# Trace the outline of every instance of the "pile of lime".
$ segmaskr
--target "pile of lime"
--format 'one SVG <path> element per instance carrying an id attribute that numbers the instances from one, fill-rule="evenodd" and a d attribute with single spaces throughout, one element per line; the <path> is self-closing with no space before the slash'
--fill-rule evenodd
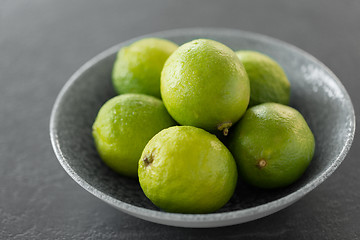
<path id="1" fill-rule="evenodd" d="M 113 69 L 112 79 L 114 88 L 119 95 L 106 102 L 101 108 L 93 125 L 93 136 L 98 153 L 105 164 L 118 173 L 130 177 L 137 178 L 144 193 L 154 204 L 164 211 L 184 213 L 207 213 L 217 211 L 228 202 L 236 190 L 239 177 L 255 187 L 270 189 L 285 187 L 293 183 L 300 178 L 307 168 L 313 156 L 315 148 L 314 136 L 302 115 L 295 109 L 289 106 L 290 92 L 290 83 L 282 67 L 272 58 L 256 51 L 234 51 L 220 42 L 208 39 L 197 39 L 179 46 L 168 40 L 156 38 L 145 38 L 119 50 Z"/>

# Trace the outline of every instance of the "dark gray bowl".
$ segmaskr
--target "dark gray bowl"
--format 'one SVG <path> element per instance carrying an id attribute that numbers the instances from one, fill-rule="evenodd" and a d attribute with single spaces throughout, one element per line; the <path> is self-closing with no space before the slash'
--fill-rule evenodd
<path id="1" fill-rule="evenodd" d="M 354 136 L 355 126 L 355 116 L 353 107 L 348 94 L 339 80 L 329 69 L 316 59 L 307 53 L 293 46 L 281 41 L 261 35 L 237 30 L 223 29 L 181 29 L 151 34 L 127 41 L 111 48 L 92 59 L 80 68 L 70 79 L 63 88 L 57 98 L 52 112 L 50 124 L 50 134 L 53 147 L 58 160 L 69 175 L 85 189 L 100 199 L 122 211 L 137 217 L 162 224 L 186 227 L 213 227 L 231 225 L 253 220 L 273 213 L 290 205 L 308 193 L 329 177 L 344 159 L 351 145 Z M 291 104 L 303 114 L 315 136 L 316 146 L 315 156 L 305 174 L 294 184 L 286 188 L 270 191 L 256 189 L 240 183 L 236 192 L 230 201 L 216 213 L 206 214 L 182 214 L 168 213 L 161 211 L 148 200 L 143 193 L 137 181 L 116 174 L 103 164 L 96 152 L 91 133 L 91 127 L 101 105 L 115 95 L 111 83 L 111 73 L 117 50 L 141 38 L 150 36 L 165 38 L 181 44 L 196 38 L 209 38 L 222 42 L 234 50 L 248 49 L 262 52 L 274 58 L 284 69 L 292 85 Z"/>

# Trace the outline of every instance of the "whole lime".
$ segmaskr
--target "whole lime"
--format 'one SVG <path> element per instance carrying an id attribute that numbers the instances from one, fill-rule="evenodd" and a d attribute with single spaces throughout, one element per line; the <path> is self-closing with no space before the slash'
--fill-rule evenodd
<path id="1" fill-rule="evenodd" d="M 236 53 L 238 57 L 239 57 L 245 68 L 249 78 L 251 91 L 249 107 L 259 104 L 267 102 L 275 102 L 287 105 L 289 104 L 290 94 L 290 84 L 284 71 L 280 65 L 274 60 L 268 56 L 258 52 L 252 51 L 237 51 Z"/>
<path id="2" fill-rule="evenodd" d="M 138 172 L 140 184 L 146 196 L 157 206 L 166 211 L 184 213 L 205 213 L 212 212 L 217 210 L 227 203 L 233 194 L 237 183 L 237 173 L 236 164 L 229 150 L 213 135 L 199 128 L 188 126 L 175 126 L 163 130 L 153 137 L 146 146 L 139 161 L 139 168 Z"/>
<path id="3" fill-rule="evenodd" d="M 303 117 L 298 111 L 291 107 L 276 103 L 265 103 L 249 108 L 230 135 L 229 147 L 237 163 L 240 176 L 249 183 L 260 188 L 275 188 L 287 186 L 296 181 L 304 172 L 312 159 L 315 148 L 315 142 L 314 137 L 309 127 Z"/>
<path id="4" fill-rule="evenodd" d="M 124 94 L 113 98 L 106 102 L 101 108 L 93 125 L 92 133 L 98 153 L 104 162 L 111 168 L 117 172 L 127 176 L 137 177 L 138 160 L 140 157 L 143 149 L 149 140 L 158 132 L 165 128 L 175 125 L 175 122 L 167 112 L 161 100 L 150 96 L 139 94 Z"/>
<path id="5" fill-rule="evenodd" d="M 241 118 L 248 105 L 250 93 L 249 82 L 245 69 L 234 52 L 229 48 L 221 43 L 207 39 L 198 39 L 187 43 L 179 47 L 166 61 L 161 76 L 161 92 L 162 98 L 167 109 L 171 116 L 179 123 L 183 125 L 189 125 L 201 128 L 211 132 L 218 130 L 223 131 L 226 136 L 229 127 Z"/>
<path id="6" fill-rule="evenodd" d="M 160 99 L 160 76 L 164 63 L 171 53 L 176 50 L 178 46 L 174 43 L 165 39 L 153 38 L 146 38 L 130 44 L 130 46 L 124 47 L 119 51 L 113 68 L 112 79 L 115 90 L 118 94 L 131 93 L 140 93 L 154 96 Z"/>

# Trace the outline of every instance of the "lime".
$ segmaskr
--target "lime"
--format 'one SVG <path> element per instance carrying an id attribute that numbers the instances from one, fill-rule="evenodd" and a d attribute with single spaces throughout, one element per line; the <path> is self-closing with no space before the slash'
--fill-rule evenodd
<path id="1" fill-rule="evenodd" d="M 155 38 L 146 38 L 133 43 L 129 46 L 122 48 L 118 53 L 116 61 L 113 68 L 112 78 L 114 87 L 118 94 L 129 93 L 140 93 L 154 96 L 160 99 L 160 75 L 165 61 L 169 56 L 178 46 L 174 43 L 167 40 Z"/>
<path id="2" fill-rule="evenodd" d="M 139 168 L 138 172 L 140 185 L 147 197 L 157 206 L 166 211 L 184 213 L 205 213 L 212 212 L 217 210 L 227 203 L 233 194 L 237 183 L 237 173 L 236 164 L 229 150 L 213 135 L 199 128 L 188 126 L 175 126 L 163 130 L 153 137 L 146 146 L 139 161 Z"/>
<path id="3" fill-rule="evenodd" d="M 235 53 L 239 57 L 245 68 L 249 78 L 251 91 L 249 107 L 259 104 L 267 102 L 275 102 L 283 104 L 288 105 L 290 97 L 290 84 L 284 71 L 280 65 L 276 61 L 269 57 L 265 55 L 258 52 L 252 51 L 239 51 Z"/>
<path id="4" fill-rule="evenodd" d="M 167 109 L 170 114 L 176 121 L 182 125 L 188 125 L 202 128 L 210 132 L 223 131 L 225 135 L 231 125 L 238 121 L 245 111 L 248 105 L 250 93 L 249 82 L 245 69 L 234 52 L 226 46 L 216 41 L 205 39 L 198 39 L 187 43 L 181 46 L 169 57 L 164 66 L 161 76 L 161 92 L 162 98 Z"/>
<path id="5" fill-rule="evenodd" d="M 137 177 L 137 165 L 143 149 L 149 140 L 157 133 L 163 129 L 175 125 L 174 121 L 167 112 L 161 100 L 150 96 L 139 94 L 125 94 L 113 98 L 106 102 L 101 108 L 93 125 L 93 129 L 92 133 L 98 153 L 104 162 L 111 168 L 117 172 L 127 176 Z"/>
<path id="6" fill-rule="evenodd" d="M 247 182 L 255 186 L 263 188 L 275 188 L 287 186 L 297 180 L 304 172 L 308 166 L 314 154 L 315 144 L 314 136 L 303 117 L 298 111 L 291 107 L 276 103 L 264 103 L 248 109 L 231 134 L 229 141 L 229 147 L 238 165 L 239 175 L 243 177 Z"/>

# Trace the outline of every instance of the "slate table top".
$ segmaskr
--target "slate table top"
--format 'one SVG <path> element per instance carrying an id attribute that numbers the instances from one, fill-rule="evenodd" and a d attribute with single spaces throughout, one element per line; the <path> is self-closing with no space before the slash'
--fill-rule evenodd
<path id="1" fill-rule="evenodd" d="M 229 227 L 208 229 L 190 229 L 165 226 L 138 219 L 121 212 L 102 202 L 78 186 L 64 171 L 54 155 L 49 138 L 49 123 L 50 113 L 57 94 L 68 79 L 83 63 L 104 50 L 118 43 L 144 34 L 170 29 L 196 27 L 224 27 L 260 33 L 288 42 L 310 53 L 328 66 L 339 78 L 347 90 L 353 102 L 357 118 L 359 120 L 360 104 L 360 1 L 356 0 L 335 1 L 323 0 L 314 1 L 260 0 L 196 1 L 184 0 L 122 1 L 68 0 L 61 1 L 49 0 L 0 0 L 0 239 L 294 239 L 360 239 L 360 160 L 360 140 L 356 135 L 351 149 L 344 161 L 331 177 L 295 204 L 270 216 L 250 222 Z"/>

